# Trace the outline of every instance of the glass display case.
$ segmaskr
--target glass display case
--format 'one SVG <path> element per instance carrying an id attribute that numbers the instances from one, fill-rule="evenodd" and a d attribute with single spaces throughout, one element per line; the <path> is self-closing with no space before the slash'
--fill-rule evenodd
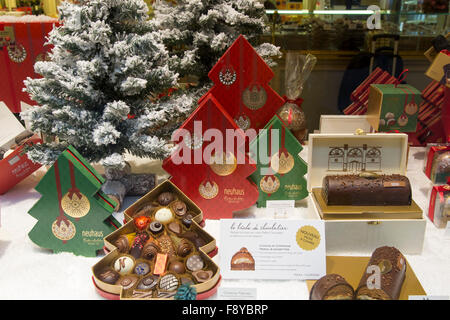
<path id="1" fill-rule="evenodd" d="M 350 0 L 344 1 L 320 0 L 316 2 L 306 0 L 302 1 L 286 1 L 266 2 L 266 12 L 269 18 L 271 33 L 266 35 L 266 41 L 270 40 L 284 50 L 326 50 L 359 51 L 367 49 L 373 35 L 381 33 L 396 34 L 400 36 L 399 51 L 408 51 L 411 55 L 415 52 L 420 55 L 431 46 L 431 40 L 439 34 L 445 34 L 450 32 L 450 20 L 448 10 L 448 0 L 445 1 L 444 9 L 426 7 L 427 0 L 395 1 L 390 0 L 382 1 Z M 379 25 L 375 25 L 375 19 L 379 19 Z"/>

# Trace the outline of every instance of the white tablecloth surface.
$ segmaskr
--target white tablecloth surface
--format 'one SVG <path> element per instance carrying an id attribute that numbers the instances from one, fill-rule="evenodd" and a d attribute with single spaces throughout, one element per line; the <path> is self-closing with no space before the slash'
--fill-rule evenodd
<path id="1" fill-rule="evenodd" d="M 104 299 L 96 293 L 91 278 L 91 267 L 102 257 L 92 258 L 79 257 L 69 253 L 53 254 L 48 250 L 37 247 L 28 237 L 28 233 L 37 222 L 27 212 L 41 196 L 33 189 L 46 169 L 43 168 L 20 183 L 0 198 L 1 221 L 0 232 L 0 299 Z M 444 229 L 438 229 L 427 219 L 424 247 L 421 255 L 405 255 L 428 295 L 450 296 L 450 239 L 446 237 Z M 222 280 L 221 287 L 257 288 L 257 299 L 308 299 L 308 291 L 304 281 L 290 280 L 283 281 L 255 280 Z M 407 174 L 413 186 L 413 198 L 426 213 L 428 206 L 428 200 L 431 184 L 422 171 L 424 155 L 424 148 L 411 148 Z M 219 253 L 214 259 L 218 264 L 220 259 L 220 221 L 206 220 L 206 231 L 216 238 L 219 249 Z M 256 208 L 234 215 L 240 218 L 255 218 Z M 299 208 L 295 218 L 308 216 L 307 209 Z M 261 209 L 257 209 L 257 218 L 272 218 Z M 362 255 L 357 252 L 347 252 L 345 247 L 339 255 Z M 116 213 L 118 220 L 123 221 L 123 213 Z M 307 146 L 300 155 L 306 159 Z M 135 199 L 130 198 L 125 205 L 131 204 Z M 210 299 L 218 299 L 217 295 Z"/>

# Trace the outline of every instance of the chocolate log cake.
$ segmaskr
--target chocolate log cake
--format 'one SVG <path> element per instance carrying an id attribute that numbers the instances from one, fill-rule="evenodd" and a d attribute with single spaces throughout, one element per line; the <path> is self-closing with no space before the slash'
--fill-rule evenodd
<path id="1" fill-rule="evenodd" d="M 383 246 L 374 251 L 361 279 L 355 294 L 357 300 L 398 300 L 402 286 L 405 278 L 406 270 L 406 260 L 400 251 L 393 247 Z M 373 288 L 368 288 L 368 278 L 372 276 L 372 273 L 367 273 L 367 268 L 373 265 L 380 267 L 380 278 L 379 289 L 376 288 L 376 283 L 373 284 Z"/>
<path id="2" fill-rule="evenodd" d="M 255 261 L 253 257 L 248 250 L 244 247 L 245 248 L 242 248 L 236 253 L 232 256 L 231 263 L 231 270 L 255 270 Z"/>
<path id="3" fill-rule="evenodd" d="M 396 174 L 392 175 L 379 175 L 367 173 L 358 175 L 333 175 L 324 177 L 323 182 L 322 194 L 327 205 L 343 205 L 366 206 L 390 206 L 411 205 L 412 198 L 411 193 L 411 188 L 408 177 Z"/>
<path id="4" fill-rule="evenodd" d="M 337 274 L 329 274 L 319 279 L 311 289 L 310 296 L 310 300 L 353 300 L 354 296 L 354 291 L 352 286 L 341 276 Z"/>

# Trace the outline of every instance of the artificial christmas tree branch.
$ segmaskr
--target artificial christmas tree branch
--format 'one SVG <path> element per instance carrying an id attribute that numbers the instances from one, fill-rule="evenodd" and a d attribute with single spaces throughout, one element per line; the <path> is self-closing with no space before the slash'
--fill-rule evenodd
<path id="1" fill-rule="evenodd" d="M 32 160 L 45 164 L 52 164 L 68 145 L 72 145 L 89 161 L 99 161 L 110 165 L 123 166 L 123 155 L 126 151 L 139 156 L 155 158 L 165 158 L 170 151 L 168 138 L 154 136 L 151 129 L 155 127 L 157 131 L 169 124 L 177 122 L 180 117 L 186 117 L 191 109 L 184 104 L 174 106 L 152 100 L 151 96 L 156 96 L 175 86 L 178 81 L 178 74 L 170 69 L 167 62 L 171 59 L 158 32 L 149 32 L 148 9 L 142 0 L 83 0 L 76 4 L 63 2 L 59 8 L 62 25 L 49 33 L 49 44 L 53 46 L 49 61 L 35 63 L 35 71 L 44 78 L 25 80 L 26 91 L 41 106 L 21 115 L 29 121 L 32 129 L 47 135 L 58 137 L 58 142 L 49 143 L 30 147 L 27 151 Z"/>

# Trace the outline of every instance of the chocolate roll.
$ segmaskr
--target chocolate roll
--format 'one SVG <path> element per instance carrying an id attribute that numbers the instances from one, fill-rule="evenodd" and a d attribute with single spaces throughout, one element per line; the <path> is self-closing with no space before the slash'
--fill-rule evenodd
<path id="1" fill-rule="evenodd" d="M 400 251 L 393 247 L 383 246 L 375 250 L 372 255 L 368 265 L 367 265 L 355 294 L 357 300 L 397 300 L 399 297 L 406 273 L 406 260 Z M 372 275 L 372 273 L 366 273 L 368 267 L 374 265 L 378 266 L 380 269 L 380 289 L 368 287 L 368 280 Z"/>
<path id="2" fill-rule="evenodd" d="M 412 197 L 410 182 L 406 176 L 398 175 L 373 175 L 368 173 L 357 175 L 334 175 L 324 177 L 323 182 L 322 194 L 327 205 L 372 206 L 402 206 L 411 205 Z"/>
<path id="3" fill-rule="evenodd" d="M 310 300 L 353 300 L 354 295 L 354 291 L 352 286 L 341 276 L 337 274 L 327 274 L 316 282 L 311 289 L 310 296 Z"/>

